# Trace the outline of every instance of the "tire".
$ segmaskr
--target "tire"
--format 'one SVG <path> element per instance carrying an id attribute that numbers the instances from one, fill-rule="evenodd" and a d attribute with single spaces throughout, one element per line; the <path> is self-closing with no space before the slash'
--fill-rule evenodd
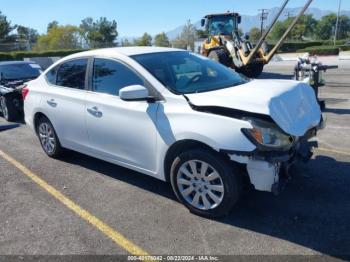
<path id="1" fill-rule="evenodd" d="M 237 167 L 214 152 L 204 149 L 195 149 L 180 154 L 173 162 L 170 173 L 171 184 L 174 192 L 179 201 L 183 204 L 194 214 L 209 218 L 217 218 L 225 216 L 229 214 L 233 207 L 237 202 L 241 193 L 242 184 L 241 179 L 241 174 Z M 195 176 L 193 171 L 194 167 L 197 170 Z M 199 173 L 203 171 L 204 177 Z M 206 170 L 205 165 L 209 165 Z"/>
<path id="2" fill-rule="evenodd" d="M 44 151 L 49 157 L 53 158 L 57 158 L 61 156 L 63 152 L 63 150 L 53 126 L 49 119 L 45 117 L 41 117 L 38 121 L 36 128 L 39 140 L 40 143 Z"/>
<path id="3" fill-rule="evenodd" d="M 256 65 L 251 65 L 240 68 L 236 70 L 238 72 L 244 75 L 249 78 L 258 78 L 261 74 L 263 72 L 264 66 L 263 64 L 254 64 Z"/>
<path id="4" fill-rule="evenodd" d="M 232 60 L 227 52 L 223 49 L 215 49 L 217 50 L 213 50 L 209 53 L 208 58 L 210 58 L 210 59 L 220 63 L 228 67 L 230 67 L 232 64 Z"/>
<path id="5" fill-rule="evenodd" d="M 15 106 L 9 98 L 4 96 L 0 96 L 0 104 L 2 115 L 8 122 L 12 122 L 17 120 L 19 117 L 19 115 Z"/>

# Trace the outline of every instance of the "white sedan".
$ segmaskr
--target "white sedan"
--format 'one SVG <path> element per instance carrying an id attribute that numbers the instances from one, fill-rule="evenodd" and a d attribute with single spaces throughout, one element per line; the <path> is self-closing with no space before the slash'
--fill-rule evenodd
<path id="1" fill-rule="evenodd" d="M 311 148 L 307 141 L 315 135 L 322 121 L 322 117 L 313 89 L 302 82 L 275 80 L 250 80 L 215 62 L 187 51 L 167 48 L 143 47 L 130 47 L 95 50 L 72 55 L 62 59 L 46 70 L 38 79 L 31 81 L 23 91 L 26 123 L 35 131 L 46 154 L 51 157 L 59 157 L 67 148 L 170 182 L 178 200 L 196 214 L 208 217 L 217 217 L 227 215 L 238 200 L 244 186 L 249 185 L 260 191 L 278 192 L 281 184 L 289 178 L 288 168 L 294 161 L 311 157 Z"/>

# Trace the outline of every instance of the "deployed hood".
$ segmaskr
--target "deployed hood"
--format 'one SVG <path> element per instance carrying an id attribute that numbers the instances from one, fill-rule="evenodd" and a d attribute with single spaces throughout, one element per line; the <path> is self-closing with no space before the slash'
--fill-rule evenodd
<path id="1" fill-rule="evenodd" d="M 319 125 L 321 118 L 321 112 L 313 89 L 308 84 L 301 82 L 285 80 L 254 80 L 245 84 L 229 88 L 209 92 L 186 95 L 193 105 L 198 106 L 218 107 L 223 108 L 234 109 L 269 116 L 273 119 L 278 126 L 287 133 L 294 136 L 303 136 L 310 129 Z"/>

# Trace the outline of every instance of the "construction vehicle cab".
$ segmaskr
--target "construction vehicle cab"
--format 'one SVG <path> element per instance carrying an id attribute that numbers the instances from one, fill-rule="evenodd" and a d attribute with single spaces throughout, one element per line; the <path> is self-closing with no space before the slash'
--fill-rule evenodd
<path id="1" fill-rule="evenodd" d="M 241 16 L 237 13 L 230 12 L 219 14 L 211 14 L 206 16 L 202 19 L 201 24 L 205 28 L 208 33 L 208 39 L 204 41 L 202 48 L 201 54 L 224 65 L 232 68 L 250 78 L 256 78 L 262 73 L 264 66 L 269 63 L 300 18 L 305 12 L 313 0 L 309 0 L 299 14 L 295 18 L 289 27 L 273 49 L 269 53 L 265 40 L 271 30 L 284 10 L 289 0 L 285 0 L 281 8 L 269 27 L 265 31 L 260 39 L 254 47 L 250 42 L 248 37 L 240 37 L 238 30 L 238 25 L 241 21 Z"/>

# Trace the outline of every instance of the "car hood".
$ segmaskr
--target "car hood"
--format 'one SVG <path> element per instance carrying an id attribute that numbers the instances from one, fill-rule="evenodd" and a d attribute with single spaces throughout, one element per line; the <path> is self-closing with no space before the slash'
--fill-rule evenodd
<path id="1" fill-rule="evenodd" d="M 202 106 L 226 108 L 233 109 L 270 116 L 280 128 L 290 135 L 297 136 L 303 136 L 310 129 L 319 125 L 321 118 L 321 112 L 313 88 L 306 83 L 288 80 L 254 80 L 245 84 L 229 88 L 209 92 L 192 94 L 186 95 L 192 104 L 199 107 Z"/>

